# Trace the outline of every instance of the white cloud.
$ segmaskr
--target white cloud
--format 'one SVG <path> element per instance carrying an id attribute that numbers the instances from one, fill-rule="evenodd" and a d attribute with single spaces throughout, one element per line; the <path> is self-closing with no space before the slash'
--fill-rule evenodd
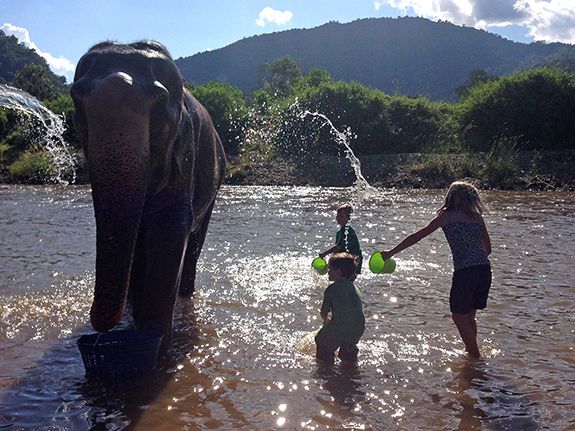
<path id="1" fill-rule="evenodd" d="M 547 1 L 523 0 L 518 0 L 514 6 L 517 11 L 524 13 L 527 17 L 525 23 L 529 28 L 529 33 L 535 40 L 548 41 L 558 41 L 575 44 L 575 3 L 571 0 L 551 0 Z"/>
<path id="2" fill-rule="evenodd" d="M 261 10 L 256 21 L 257 26 L 263 27 L 269 23 L 272 23 L 278 25 L 283 25 L 288 23 L 293 17 L 293 13 L 289 10 L 283 11 L 276 10 L 270 7 L 266 7 Z"/>
<path id="3" fill-rule="evenodd" d="M 27 47 L 36 51 L 38 55 L 44 58 L 52 71 L 56 74 L 65 76 L 70 83 L 73 78 L 75 67 L 74 63 L 73 63 L 64 57 L 55 57 L 49 53 L 41 51 L 35 43 L 31 39 L 28 30 L 24 28 L 15 26 L 9 23 L 4 23 L 0 28 L 5 34 L 9 36 L 11 35 L 16 37 L 20 43 L 22 43 Z"/>
<path id="4" fill-rule="evenodd" d="M 571 0 L 428 0 L 384 0 L 387 4 L 407 14 L 411 14 L 437 20 L 446 20 L 459 25 L 465 25 L 478 28 L 482 28 L 498 26 L 503 27 L 511 25 L 525 26 L 534 40 L 549 41 L 558 41 L 568 43 L 575 43 L 575 2 Z M 374 0 L 374 6 L 376 10 L 380 8 L 383 0 Z"/>
<path id="5" fill-rule="evenodd" d="M 400 10 L 405 13 L 411 12 L 416 15 L 432 19 L 443 20 L 449 21 L 461 25 L 475 26 L 483 18 L 475 16 L 475 11 L 477 4 L 488 0 L 386 0 L 389 5 Z M 500 3 L 510 2 L 515 0 L 500 0 Z M 493 0 L 489 0 L 489 3 L 494 3 Z"/>

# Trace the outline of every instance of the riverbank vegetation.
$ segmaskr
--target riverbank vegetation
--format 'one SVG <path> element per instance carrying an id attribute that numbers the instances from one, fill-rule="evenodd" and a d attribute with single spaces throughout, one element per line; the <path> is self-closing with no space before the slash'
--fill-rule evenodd
<path id="1" fill-rule="evenodd" d="M 484 187 L 499 188 L 575 189 L 574 164 L 561 162 L 575 159 L 575 73 L 557 68 L 538 68 L 501 77 L 494 77 L 481 70 L 472 72 L 467 82 L 458 89 L 459 98 L 456 102 L 433 101 L 424 96 L 410 97 L 398 94 L 390 94 L 352 82 L 335 81 L 324 70 L 314 69 L 303 75 L 294 59 L 284 57 L 262 67 L 262 87 L 248 95 L 227 83 L 210 83 L 188 88 L 210 111 L 228 155 L 229 167 L 226 182 L 234 184 L 298 184 L 351 185 L 355 179 L 345 152 L 350 150 L 361 160 L 364 174 L 370 183 L 383 186 L 424 187 L 442 187 L 457 178 L 472 178 Z M 37 144 L 30 143 L 25 121 L 15 112 L 0 108 L 0 170 L 4 181 L 32 182 L 45 181 L 50 170 L 45 164 L 46 155 Z M 47 97 L 34 93 L 34 85 L 28 85 L 28 91 L 41 99 L 50 110 L 64 116 L 67 127 L 65 139 L 80 160 L 81 155 L 71 122 L 73 105 L 68 93 L 58 91 Z M 81 161 L 77 179 L 86 180 Z"/>

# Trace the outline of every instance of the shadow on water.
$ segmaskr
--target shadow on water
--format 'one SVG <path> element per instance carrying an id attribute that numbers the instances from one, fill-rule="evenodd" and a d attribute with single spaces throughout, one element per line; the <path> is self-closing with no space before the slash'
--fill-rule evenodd
<path id="1" fill-rule="evenodd" d="M 332 399 L 323 399 L 319 396 L 316 398 L 319 403 L 324 406 L 325 410 L 330 412 L 330 416 L 315 417 L 315 420 L 320 423 L 337 428 L 343 424 L 345 428 L 355 429 L 355 423 L 362 424 L 365 422 L 365 418 L 361 417 L 359 406 L 365 403 L 366 399 L 366 395 L 362 381 L 362 373 L 357 364 L 330 364 L 318 363 L 313 377 L 319 381 L 323 389 L 327 391 Z"/>
<path id="2" fill-rule="evenodd" d="M 79 337 L 92 331 L 87 325 L 78 329 L 73 335 L 55 344 L 9 388 L 4 388 L 5 395 L 0 401 L 0 429 L 68 430 L 114 430 L 129 429 L 137 425 L 142 416 L 173 378 L 177 366 L 198 344 L 198 335 L 202 329 L 197 325 L 193 299 L 187 299 L 178 301 L 176 312 L 172 346 L 166 355 L 159 359 L 156 370 L 138 378 L 126 380 L 110 381 L 87 378 L 76 342 Z M 122 325 L 126 325 L 126 318 Z"/>
<path id="3" fill-rule="evenodd" d="M 527 395 L 516 392 L 505 383 L 491 368 L 491 364 L 483 360 L 473 361 L 465 360 L 453 369 L 454 380 L 447 384 L 447 389 L 453 391 L 459 404 L 452 407 L 459 412 L 455 415 L 459 421 L 458 430 L 462 431 L 481 430 L 499 431 L 508 430 L 535 431 L 541 429 L 541 425 L 535 418 L 537 414 L 532 407 L 533 403 L 529 399 Z"/>

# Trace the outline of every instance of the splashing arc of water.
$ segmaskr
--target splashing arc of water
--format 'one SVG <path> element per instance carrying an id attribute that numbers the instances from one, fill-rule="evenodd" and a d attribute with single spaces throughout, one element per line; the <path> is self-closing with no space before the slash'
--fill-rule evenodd
<path id="1" fill-rule="evenodd" d="M 70 182 L 74 182 L 76 174 L 75 167 L 75 161 L 63 136 L 66 129 L 63 115 L 57 115 L 48 109 L 37 99 L 24 91 L 17 88 L 2 84 L 0 84 L 0 107 L 16 111 L 33 120 L 38 122 L 42 127 L 41 144 L 46 150 L 52 159 L 56 172 L 52 180 L 57 183 L 66 185 Z M 72 178 L 69 181 L 64 178 Z"/>
<path id="2" fill-rule="evenodd" d="M 349 161 L 354 172 L 356 179 L 353 185 L 355 190 L 354 197 L 357 200 L 356 205 L 361 203 L 368 196 L 378 193 L 377 189 L 369 184 L 369 183 L 363 175 L 361 169 L 361 162 L 351 148 L 349 141 L 349 129 L 347 134 L 337 129 L 329 118 L 324 114 L 317 112 L 312 112 L 308 110 L 299 110 L 299 118 L 303 120 L 309 116 L 320 119 L 324 125 L 328 126 L 332 135 L 334 136 L 338 144 L 343 145 L 346 157 Z M 297 102 L 291 107 L 298 110 Z"/>

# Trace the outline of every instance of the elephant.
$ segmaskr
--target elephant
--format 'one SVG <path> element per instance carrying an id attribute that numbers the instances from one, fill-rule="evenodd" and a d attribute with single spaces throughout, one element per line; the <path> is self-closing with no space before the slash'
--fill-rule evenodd
<path id="1" fill-rule="evenodd" d="M 162 331 L 162 352 L 169 344 L 173 321 L 173 310 L 178 296 L 190 296 L 194 291 L 197 263 L 206 235 L 217 193 L 224 178 L 226 160 L 222 144 L 208 112 L 186 89 L 181 73 L 165 47 L 156 41 L 141 41 L 128 44 L 106 41 L 92 46 L 79 60 L 70 92 L 75 108 L 73 122 L 85 156 L 92 193 L 96 226 L 96 260 L 94 296 L 90 311 L 91 324 L 97 332 L 106 332 L 118 324 L 128 302 L 136 327 Z"/>

